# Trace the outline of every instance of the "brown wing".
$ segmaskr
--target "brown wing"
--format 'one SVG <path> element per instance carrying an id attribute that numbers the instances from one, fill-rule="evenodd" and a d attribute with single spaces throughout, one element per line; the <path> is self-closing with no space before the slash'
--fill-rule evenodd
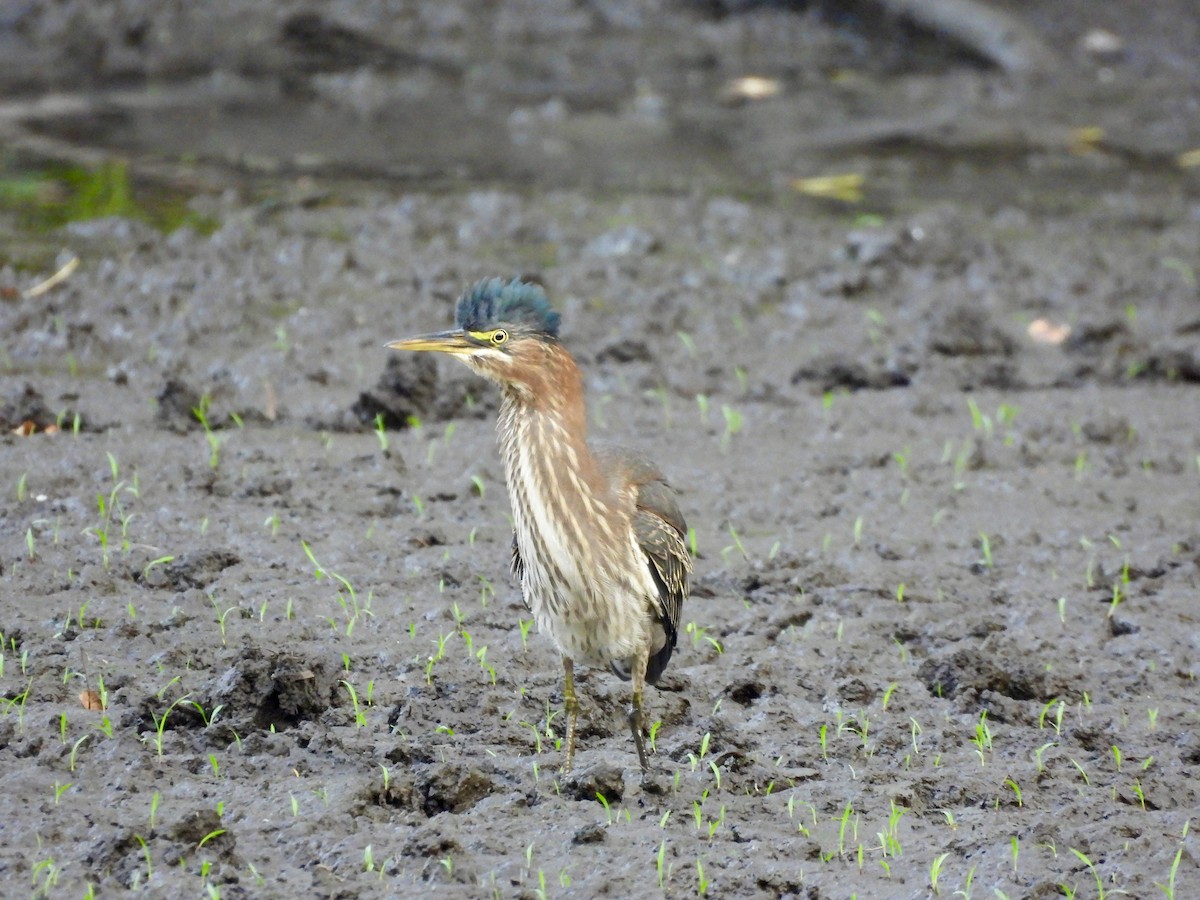
<path id="1" fill-rule="evenodd" d="M 632 484 L 636 489 L 633 528 L 657 589 L 657 618 L 665 639 L 662 646 L 654 650 L 648 664 L 646 676 L 649 683 L 656 683 L 668 664 L 676 644 L 683 604 L 688 594 L 692 561 L 686 545 L 687 527 L 678 505 L 676 495 L 657 468 L 642 456 L 628 451 L 605 448 L 597 451 L 597 458 L 606 474 L 617 484 Z"/>
<path id="2" fill-rule="evenodd" d="M 685 541 L 686 525 L 680 512 L 673 490 L 661 479 L 639 486 L 633 523 L 639 545 L 645 554 L 658 590 L 659 611 L 667 632 L 669 647 L 675 645 L 684 601 L 688 595 L 691 560 Z"/>

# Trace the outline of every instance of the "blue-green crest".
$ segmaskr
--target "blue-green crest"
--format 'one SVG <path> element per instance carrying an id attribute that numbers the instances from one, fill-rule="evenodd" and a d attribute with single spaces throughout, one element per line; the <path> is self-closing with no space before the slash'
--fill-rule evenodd
<path id="1" fill-rule="evenodd" d="M 544 290 L 541 286 L 516 279 L 509 281 L 497 277 L 479 281 L 462 295 L 456 306 L 456 325 L 467 331 L 486 331 L 501 325 L 514 326 L 551 337 L 557 337 L 561 315 L 552 308 Z"/>

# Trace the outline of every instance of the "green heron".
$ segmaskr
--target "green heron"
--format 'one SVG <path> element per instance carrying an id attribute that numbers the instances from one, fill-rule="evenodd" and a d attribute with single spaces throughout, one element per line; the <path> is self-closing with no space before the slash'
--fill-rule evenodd
<path id="1" fill-rule="evenodd" d="M 643 773 L 649 769 L 642 733 L 644 684 L 657 684 L 675 648 L 682 605 L 688 593 L 691 562 L 685 542 L 686 526 L 673 492 L 657 468 L 636 453 L 589 448 L 583 383 L 579 367 L 558 338 L 559 320 L 540 285 L 494 278 L 478 282 L 457 301 L 455 329 L 388 343 L 389 349 L 445 352 L 500 386 L 502 400 L 496 428 L 513 514 L 511 570 L 540 629 L 551 638 L 562 655 L 567 729 L 564 771 L 573 764 L 579 706 L 574 685 L 574 662 L 608 669 L 633 683 L 629 721 Z"/>

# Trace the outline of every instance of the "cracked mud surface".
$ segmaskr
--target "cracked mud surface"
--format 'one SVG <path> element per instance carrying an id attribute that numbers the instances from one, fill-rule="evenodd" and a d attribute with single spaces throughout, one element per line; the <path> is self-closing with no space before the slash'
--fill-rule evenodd
<path id="1" fill-rule="evenodd" d="M 71 225 L 51 238 L 83 262 L 63 285 L 37 298 L 20 293 L 41 277 L 10 266 L 0 271 L 0 321 L 6 336 L 0 378 L 0 653 L 1 879 L 54 897 L 148 887 L 154 896 L 390 896 L 689 895 L 918 897 L 961 890 L 1028 898 L 1119 891 L 1150 898 L 1175 874 L 1176 897 L 1200 895 L 1195 836 L 1200 748 L 1195 682 L 1200 651 L 1200 301 L 1196 281 L 1197 182 L 1111 174 L 1101 192 L 1052 209 L 920 202 L 864 223 L 843 209 L 795 199 L 489 188 L 437 194 L 370 185 L 260 202 L 233 192 L 202 199 L 221 224 L 210 237 L 111 219 Z M 646 712 L 656 725 L 653 775 L 642 781 L 625 721 L 627 686 L 604 671 L 577 673 L 583 715 L 575 773 L 560 774 L 561 667 L 507 579 L 510 525 L 493 435 L 495 391 L 449 361 L 387 357 L 385 340 L 448 325 L 458 291 L 479 276 L 536 273 L 563 314 L 563 337 L 585 371 L 594 435 L 644 449 L 676 484 L 699 552 L 680 647 Z"/>

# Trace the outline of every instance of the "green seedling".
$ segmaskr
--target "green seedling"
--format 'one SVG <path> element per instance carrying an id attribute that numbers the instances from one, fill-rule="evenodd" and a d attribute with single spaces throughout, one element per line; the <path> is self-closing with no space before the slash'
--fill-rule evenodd
<path id="1" fill-rule="evenodd" d="M 224 704 L 219 704 L 214 707 L 211 712 L 207 712 L 201 704 L 195 701 L 189 701 L 189 705 L 195 708 L 200 717 L 206 729 L 212 726 L 216 721 L 219 715 L 224 708 Z"/>
<path id="2" fill-rule="evenodd" d="M 742 431 L 743 424 L 743 420 L 740 412 L 726 404 L 722 404 L 721 409 L 725 424 L 725 428 L 721 438 L 721 447 L 723 451 L 728 451 L 733 437 Z"/>
<path id="3" fill-rule="evenodd" d="M 1018 783 L 1010 777 L 1005 779 L 1004 785 L 1010 787 L 1014 794 L 1018 807 L 1023 807 L 1023 798 L 1021 789 Z"/>
<path id="4" fill-rule="evenodd" d="M 317 580 L 327 577 L 335 581 L 338 585 L 337 598 L 346 618 L 345 633 L 347 637 L 351 636 L 360 616 L 374 617 L 370 607 L 373 594 L 369 591 L 365 602 L 360 604 L 358 596 L 352 584 L 343 576 L 324 567 L 317 561 L 309 544 L 302 540 L 302 547 L 307 557 L 314 567 L 314 575 Z"/>
<path id="5" fill-rule="evenodd" d="M 1078 771 L 1085 785 L 1086 786 L 1090 786 L 1090 780 L 1086 772 L 1080 763 L 1075 758 L 1070 758 L 1069 760 L 1075 767 Z"/>
<path id="6" fill-rule="evenodd" d="M 881 702 L 881 708 L 886 711 L 894 693 L 898 688 L 898 682 L 891 682 L 885 690 Z"/>
<path id="7" fill-rule="evenodd" d="M 368 724 L 365 714 L 360 707 L 358 696 L 354 687 L 348 680 L 342 680 L 340 683 L 346 688 L 349 693 L 354 713 L 356 727 L 364 727 Z"/>
<path id="8" fill-rule="evenodd" d="M 1104 882 L 1096 868 L 1088 856 L 1079 850 L 1072 847 L 1070 850 L 1086 867 L 1093 877 L 1096 884 L 1097 892 L 1097 900 L 1103 900 L 1108 895 L 1104 888 Z"/>
<path id="9" fill-rule="evenodd" d="M 210 602 L 216 614 L 221 636 L 222 645 L 225 646 L 227 642 L 226 621 L 230 613 L 239 608 L 235 605 L 228 608 L 223 612 L 220 609 L 215 596 L 209 595 Z"/>
<path id="10" fill-rule="evenodd" d="M 985 568 L 989 569 L 993 568 L 993 563 L 990 540 L 989 536 L 983 532 L 979 532 L 980 547 L 983 557 L 980 564 Z"/>
<path id="11" fill-rule="evenodd" d="M 211 397 L 207 394 L 202 396 L 197 407 L 192 409 L 193 415 L 202 426 L 209 448 L 209 466 L 214 471 L 218 468 L 220 460 L 221 438 L 215 432 L 211 426 L 208 415 L 211 403 Z"/>
<path id="12" fill-rule="evenodd" d="M 930 887 L 935 895 L 940 896 L 940 892 L 939 883 L 945 861 L 950 854 L 946 852 L 935 858 L 931 864 L 929 876 Z"/>
<path id="13" fill-rule="evenodd" d="M 434 642 L 437 648 L 436 654 L 429 656 L 427 661 L 426 672 L 426 683 L 431 685 L 433 669 L 436 663 L 445 657 L 445 652 L 446 642 L 456 633 L 452 631 L 440 636 Z"/>
<path id="14" fill-rule="evenodd" d="M 90 736 L 90 734 L 84 734 L 73 745 L 69 755 L 69 768 L 72 773 L 76 770 L 76 763 L 78 751 L 83 744 Z"/>
<path id="15" fill-rule="evenodd" d="M 719 654 L 723 654 L 723 647 L 720 641 L 708 635 L 706 629 L 698 625 L 693 621 L 685 625 L 685 632 L 691 635 L 694 647 L 700 646 L 702 641 L 706 642 Z"/>
<path id="16" fill-rule="evenodd" d="M 741 554 L 744 559 L 749 559 L 749 556 L 739 534 L 731 523 L 728 527 L 728 531 L 733 542 L 732 545 L 725 547 L 722 552 L 723 557 L 735 549 Z"/>
<path id="17" fill-rule="evenodd" d="M 152 711 L 151 713 L 155 728 L 154 743 L 158 757 L 163 756 L 163 748 L 164 734 L 167 722 L 170 715 L 177 705 L 184 701 L 191 694 L 184 694 L 169 705 L 160 717 Z"/>
<path id="18" fill-rule="evenodd" d="M 614 821 L 614 814 L 609 803 L 604 794 L 597 791 L 595 795 L 597 800 L 605 810 L 606 816 L 606 821 L 608 826 L 612 825 Z"/>
<path id="19" fill-rule="evenodd" d="M 23 691 L 12 697 L 0 697 L 0 707 L 3 711 L 3 716 L 7 716 L 14 708 L 17 712 L 18 731 L 23 731 L 24 712 L 31 692 L 32 684 L 31 678 Z M 22 664 L 22 673 L 25 669 L 24 664 Z"/>
<path id="20" fill-rule="evenodd" d="M 976 745 L 976 751 L 979 757 L 981 765 L 986 765 L 986 758 L 985 753 L 990 753 L 992 749 L 992 735 L 987 724 L 987 710 L 985 709 L 981 714 L 979 721 L 975 727 L 975 736 L 971 738 L 971 742 Z"/>
<path id="21" fill-rule="evenodd" d="M 1155 884 L 1164 894 L 1170 900 L 1175 900 L 1175 887 L 1176 879 L 1183 852 L 1182 844 L 1178 849 L 1171 866 L 1169 870 L 1169 876 L 1166 884 L 1155 882 Z"/>

